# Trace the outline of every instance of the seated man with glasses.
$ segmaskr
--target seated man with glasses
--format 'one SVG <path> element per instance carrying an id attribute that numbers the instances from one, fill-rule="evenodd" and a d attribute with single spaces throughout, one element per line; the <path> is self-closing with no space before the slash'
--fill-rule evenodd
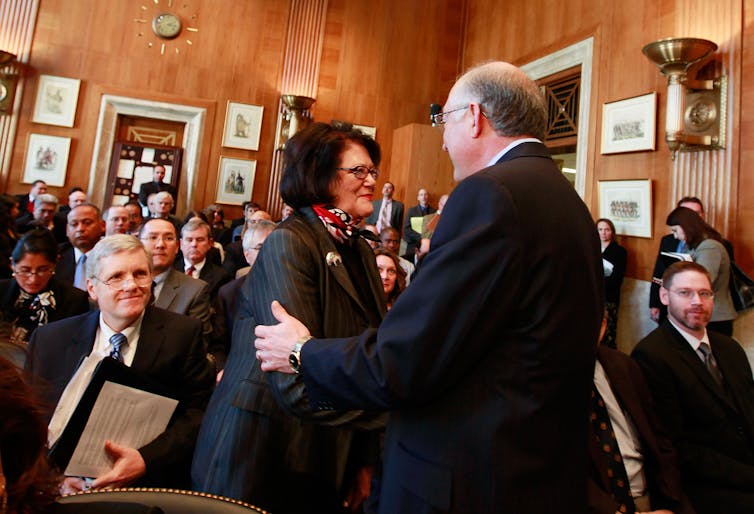
<path id="1" fill-rule="evenodd" d="M 710 277 L 704 267 L 694 262 L 677 262 L 668 267 L 663 275 L 659 298 L 668 309 L 668 318 L 638 344 L 631 355 L 641 367 L 650 388 L 658 414 L 678 451 L 683 488 L 698 514 L 754 512 L 754 382 L 750 365 L 744 350 L 735 340 L 706 328 L 712 315 L 714 300 Z"/>
<path id="2" fill-rule="evenodd" d="M 152 267 L 145 249 L 135 237 L 128 235 L 113 235 L 103 239 L 93 248 L 87 261 L 87 291 L 99 306 L 99 310 L 39 327 L 32 336 L 27 367 L 33 385 L 49 405 L 59 404 L 55 411 L 56 418 L 62 409 L 72 413 L 76 406 L 66 390 L 68 383 L 83 380 L 76 372 L 81 359 L 89 355 L 101 358 L 113 357 L 164 387 L 168 395 L 180 401 L 167 429 L 153 441 L 138 449 L 122 446 L 111 441 L 106 442 L 105 449 L 112 459 L 112 470 L 94 479 L 93 488 L 123 487 L 132 484 L 161 487 L 186 487 L 193 449 L 203 413 L 213 385 L 213 374 L 205 355 L 200 322 L 150 305 L 152 281 Z M 79 478 L 69 477 L 64 485 L 70 490 L 82 489 L 85 483 Z"/>

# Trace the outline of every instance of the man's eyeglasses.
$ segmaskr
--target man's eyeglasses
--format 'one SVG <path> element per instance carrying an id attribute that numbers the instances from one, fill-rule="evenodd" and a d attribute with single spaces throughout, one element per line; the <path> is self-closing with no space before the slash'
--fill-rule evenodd
<path id="1" fill-rule="evenodd" d="M 113 289 L 123 289 L 128 282 L 132 281 L 139 287 L 144 287 L 151 286 L 153 280 L 151 274 L 145 271 L 137 271 L 136 273 L 129 276 L 123 275 L 117 275 L 106 280 L 104 280 L 99 277 L 94 276 L 93 278 Z"/>
<path id="2" fill-rule="evenodd" d="M 436 113 L 431 115 L 431 119 L 433 126 L 444 125 L 447 120 L 447 116 L 451 113 L 455 112 L 469 108 L 469 104 L 465 106 L 461 107 L 442 112 Z"/>
<path id="3" fill-rule="evenodd" d="M 166 243 L 171 243 L 177 240 L 176 236 L 168 234 L 167 235 L 149 234 L 142 237 L 141 236 L 141 240 L 150 242 L 151 243 L 156 243 L 159 239 Z"/>
<path id="4" fill-rule="evenodd" d="M 50 267 L 46 267 L 40 268 L 33 270 L 27 268 L 23 268 L 14 270 L 15 275 L 22 278 L 27 279 L 33 276 L 36 276 L 40 278 L 45 278 L 50 276 L 54 274 L 55 270 L 54 266 Z"/>
<path id="5" fill-rule="evenodd" d="M 366 178 L 367 174 L 371 175 L 374 180 L 377 180 L 380 174 L 380 170 L 374 167 L 369 169 L 367 166 L 360 165 L 349 168 L 335 168 L 338 170 L 346 171 L 352 173 L 357 179 L 362 180 Z"/>
<path id="6" fill-rule="evenodd" d="M 714 292 L 710 290 L 702 289 L 703 290 L 683 289 L 679 289 L 670 291 L 682 298 L 688 300 L 692 299 L 697 293 L 701 300 L 712 300 L 714 297 Z"/>

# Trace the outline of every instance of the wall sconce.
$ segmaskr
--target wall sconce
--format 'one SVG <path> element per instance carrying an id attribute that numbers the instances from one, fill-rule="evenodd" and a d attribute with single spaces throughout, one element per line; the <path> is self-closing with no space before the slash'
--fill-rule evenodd
<path id="1" fill-rule="evenodd" d="M 312 117 L 309 110 L 316 100 L 309 97 L 287 94 L 283 94 L 281 98 L 283 104 L 281 117 L 278 129 L 277 148 L 283 149 L 287 141 L 297 132 L 302 129 L 307 127 L 312 121 Z"/>
<path id="2" fill-rule="evenodd" d="M 12 66 L 16 59 L 15 55 L 6 51 L 0 50 L 0 114 L 10 114 L 13 109 L 14 98 L 19 76 L 13 72 Z"/>
<path id="3" fill-rule="evenodd" d="M 718 48 L 716 44 L 708 40 L 692 38 L 668 38 L 649 43 L 642 50 L 646 57 L 659 67 L 662 74 L 668 76 L 668 84 L 665 139 L 671 152 L 671 158 L 675 159 L 677 151 L 693 151 L 715 149 L 725 148 L 725 125 L 727 106 L 727 77 L 723 75 L 712 80 L 692 80 L 687 78 L 687 72 L 692 65 L 703 60 Z"/>

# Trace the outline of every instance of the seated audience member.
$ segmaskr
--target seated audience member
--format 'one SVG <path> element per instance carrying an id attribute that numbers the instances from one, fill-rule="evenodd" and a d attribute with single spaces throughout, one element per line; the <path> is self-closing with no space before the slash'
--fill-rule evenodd
<path id="1" fill-rule="evenodd" d="M 154 194 L 154 197 L 150 196 L 148 201 L 150 206 L 150 218 L 163 219 L 170 221 L 175 226 L 176 230 L 180 229 L 181 221 L 171 213 L 174 209 L 174 199 L 170 193 L 164 191 L 159 193 Z"/>
<path id="2" fill-rule="evenodd" d="M 107 236 L 115 234 L 129 234 L 129 211 L 123 206 L 116 206 L 114 205 L 105 210 L 103 214 L 103 218 L 105 222 L 105 235 Z"/>
<path id="3" fill-rule="evenodd" d="M 163 192 L 168 192 L 173 200 L 176 196 L 176 190 L 171 184 L 163 182 L 163 180 L 166 174 L 166 170 L 164 166 L 160 164 L 156 164 L 153 169 L 153 181 L 141 184 L 139 194 L 139 202 L 144 206 L 148 206 L 148 200 L 151 195 Z M 174 205 L 171 205 L 171 209 L 169 212 L 173 214 L 175 213 Z"/>
<path id="4" fill-rule="evenodd" d="M 47 323 L 84 313 L 89 310 L 88 295 L 55 277 L 58 251 L 57 244 L 48 230 L 36 229 L 25 234 L 17 244 L 12 254 L 13 278 L 0 280 L 0 317 L 3 335 L 0 354 L 14 362 L 20 369 L 24 367 L 28 342 L 35 329 Z"/>
<path id="5" fill-rule="evenodd" d="M 399 254 L 400 242 L 400 235 L 397 229 L 390 227 L 386 227 L 380 234 L 381 247 L 397 255 Z M 407 286 L 410 282 L 410 276 L 415 272 L 415 267 L 413 263 L 399 256 L 399 263 L 405 274 L 405 285 Z"/>
<path id="6" fill-rule="evenodd" d="M 59 279 L 82 290 L 86 290 L 86 277 L 85 272 L 87 255 L 104 234 L 105 224 L 101 217 L 99 208 L 91 204 L 82 204 L 72 209 L 68 215 L 67 233 L 68 243 L 60 246 L 60 259 L 56 272 Z"/>
<path id="7" fill-rule="evenodd" d="M 58 243 L 64 243 L 66 230 L 65 223 L 56 222 L 55 214 L 57 209 L 58 201 L 57 197 L 51 194 L 44 193 L 36 197 L 33 217 L 21 225 L 21 218 L 16 219 L 16 227 L 18 232 L 22 234 L 35 228 L 43 228 L 49 230 L 53 235 Z"/>
<path id="8" fill-rule="evenodd" d="M 209 251 L 207 258 L 209 261 L 220 266 L 224 258 L 224 248 L 220 244 L 213 240 L 212 247 Z M 180 234 L 182 227 L 192 219 L 197 219 L 209 225 L 209 219 L 204 211 L 194 210 L 190 210 L 184 217 L 178 231 Z M 180 250 L 176 260 L 176 268 L 182 271 L 183 257 L 182 253 Z"/>
<path id="9" fill-rule="evenodd" d="M 230 234 L 228 231 L 228 227 L 224 220 L 224 210 L 218 204 L 211 204 L 201 211 L 205 214 L 208 223 L 211 227 L 214 241 L 222 247 L 224 247 L 229 242 Z"/>
<path id="10" fill-rule="evenodd" d="M 387 309 L 390 310 L 397 297 L 402 293 L 406 286 L 406 273 L 401 266 L 397 255 L 385 249 L 379 248 L 375 250 L 376 262 L 386 299 Z M 383 229 L 383 232 L 391 228 Z"/>
<path id="11" fill-rule="evenodd" d="M 223 266 L 231 275 L 235 277 L 239 269 L 244 268 L 247 264 L 243 254 L 242 243 L 240 239 L 228 245 L 225 249 L 225 258 L 223 262 Z M 259 220 L 272 221 L 271 216 L 266 211 L 258 210 L 249 215 L 249 218 L 242 227 L 241 236 L 252 226 Z"/>
<path id="12" fill-rule="evenodd" d="M 4 194 L 0 194 L 0 279 L 4 279 L 11 278 L 11 254 L 18 240 L 18 235 L 15 229 L 15 220 L 19 213 L 19 205 L 17 199 L 12 196 Z"/>
<path id="13" fill-rule="evenodd" d="M 209 286 L 210 300 L 214 301 L 220 287 L 231 280 L 230 274 L 218 264 L 211 261 L 208 257 L 212 250 L 214 250 L 211 229 L 208 224 L 198 218 L 192 218 L 182 227 L 180 244 L 182 256 L 176 259 L 175 265 L 176 269 L 193 278 L 198 278 L 205 281 Z"/>
<path id="14" fill-rule="evenodd" d="M 242 226 L 250 215 L 257 210 L 261 210 L 261 206 L 255 202 L 246 201 L 242 203 L 242 211 L 243 213 L 242 217 L 234 219 L 231 222 L 230 228 L 234 229 L 238 226 Z"/>
<path id="15" fill-rule="evenodd" d="M 440 196 L 438 203 L 438 207 L 436 212 L 425 217 L 425 221 L 423 224 L 422 239 L 431 239 L 432 236 L 438 224 L 445 205 L 449 197 L 448 193 Z"/>
<path id="16" fill-rule="evenodd" d="M 706 329 L 712 314 L 714 297 L 709 274 L 702 265 L 691 262 L 677 262 L 668 267 L 662 278 L 663 284 L 659 292 L 661 301 L 668 309 L 668 319 L 637 344 L 632 355 L 643 371 L 654 401 L 657 413 L 678 451 L 683 488 L 698 514 L 741 513 L 754 513 L 754 382 L 750 365 L 745 352 L 737 342 L 729 337 Z"/>
<path id="17" fill-rule="evenodd" d="M 174 312 L 190 316 L 201 321 L 205 340 L 209 340 L 211 332 L 211 309 L 209 287 L 207 283 L 197 278 L 192 278 L 174 268 L 174 264 L 179 248 L 177 233 L 174 225 L 167 220 L 150 218 L 143 223 L 140 232 L 140 240 L 151 256 L 155 285 L 154 290 L 155 306 Z"/>
<path id="18" fill-rule="evenodd" d="M 144 220 L 141 206 L 138 202 L 131 200 L 124 205 L 129 214 L 129 218 L 128 233 L 131 235 L 138 236 L 138 232 L 140 227 Z"/>
<path id="19" fill-rule="evenodd" d="M 666 433 L 662 430 L 651 400 L 651 394 L 636 362 L 623 353 L 604 345 L 608 316 L 606 311 L 600 335 L 600 343 L 597 348 L 591 404 L 590 428 L 588 448 L 591 465 L 589 469 L 588 490 L 589 514 L 610 514 L 628 512 L 661 512 L 679 514 L 690 514 L 694 512 L 682 491 L 676 451 Z"/>
<path id="20" fill-rule="evenodd" d="M 21 214 L 19 218 L 25 217 L 24 223 L 32 219 L 32 217 L 35 207 L 34 202 L 38 196 L 47 193 L 47 184 L 42 180 L 35 180 L 30 187 L 29 193 L 16 196 Z"/>
<path id="21" fill-rule="evenodd" d="M 596 223 L 598 234 L 600 238 L 603 263 L 603 271 L 605 279 L 605 294 L 607 314 L 607 327 L 605 336 L 602 340 L 602 344 L 611 348 L 617 348 L 617 327 L 620 298 L 620 291 L 625 273 L 627 258 L 627 250 L 615 240 L 615 227 L 612 221 L 606 218 L 599 218 Z"/>
<path id="22" fill-rule="evenodd" d="M 68 203 L 64 205 L 60 205 L 56 214 L 55 213 L 56 222 L 63 226 L 67 223 L 67 215 L 74 206 L 89 202 L 86 194 L 81 187 L 76 186 L 70 189 L 68 197 Z"/>
<path id="23" fill-rule="evenodd" d="M 284 203 L 281 213 L 281 221 L 283 221 L 287 219 L 295 210 L 294 208 L 289 205 L 285 204 Z"/>
<path id="24" fill-rule="evenodd" d="M 258 208 L 258 204 L 252 203 L 248 205 L 244 211 L 246 222 L 259 219 L 264 219 L 269 221 L 273 221 L 271 215 L 265 211 Z M 234 227 L 232 234 L 232 242 L 239 241 L 243 237 L 243 233 L 246 223 Z"/>
<path id="25" fill-rule="evenodd" d="M 213 315 L 213 342 L 208 351 L 214 356 L 216 368 L 219 372 L 224 368 L 227 357 L 230 352 L 230 345 L 232 340 L 233 328 L 238 308 L 240 290 L 248 272 L 224 285 L 220 289 L 214 303 L 215 311 Z M 264 241 L 271 232 L 276 228 L 276 224 L 265 220 L 260 220 L 245 232 L 242 242 L 245 259 L 249 265 L 249 271 L 254 264 Z M 218 381 L 222 377 L 218 374 Z"/>
<path id="26" fill-rule="evenodd" d="M 43 397 L 51 406 L 61 402 L 56 416 L 74 408 L 72 400 L 62 395 L 69 381 L 81 380 L 81 375 L 74 374 L 80 359 L 88 355 L 102 358 L 109 356 L 121 361 L 162 386 L 170 396 L 180 401 L 167 429 L 153 441 L 140 448 L 125 447 L 108 440 L 104 447 L 112 460 L 112 469 L 94 480 L 92 488 L 121 487 L 131 485 L 166 487 L 185 487 L 192 453 L 204 409 L 212 390 L 213 374 L 205 355 L 200 322 L 188 317 L 172 313 L 150 305 L 152 271 L 146 251 L 135 237 L 128 235 L 113 235 L 102 240 L 94 248 L 87 263 L 87 286 L 89 294 L 99 304 L 99 310 L 39 327 L 32 336 L 27 364 L 33 386 L 44 393 Z M 82 480 L 71 477 L 65 482 L 68 490 L 82 489 Z"/>

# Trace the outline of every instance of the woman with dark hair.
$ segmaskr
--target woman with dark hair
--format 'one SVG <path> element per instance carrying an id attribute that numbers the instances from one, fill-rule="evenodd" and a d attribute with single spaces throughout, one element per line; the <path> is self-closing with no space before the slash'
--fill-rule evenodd
<path id="1" fill-rule="evenodd" d="M 89 308 L 88 294 L 54 278 L 57 259 L 57 245 L 51 233 L 44 229 L 35 229 L 28 232 L 20 239 L 12 253 L 13 278 L 0 280 L 0 327 L 2 334 L 0 341 L 0 354 L 22 368 L 26 358 L 26 347 L 33 331 L 39 326 L 47 323 L 87 312 Z"/>
<path id="2" fill-rule="evenodd" d="M 18 236 L 15 229 L 15 220 L 19 214 L 19 205 L 18 201 L 15 197 L 4 194 L 0 194 L 0 279 L 6 279 L 11 278 L 11 272 L 10 259 L 11 253 L 18 240 Z"/>
<path id="3" fill-rule="evenodd" d="M 617 348 L 617 326 L 621 287 L 624 277 L 627 260 L 627 250 L 615 241 L 615 226 L 611 220 L 606 218 L 599 218 L 596 224 L 601 243 L 605 284 L 605 297 L 607 316 L 607 326 L 604 338 L 602 339 L 601 344 L 613 348 Z"/>
<path id="4" fill-rule="evenodd" d="M 733 332 L 733 324 L 736 314 L 729 288 L 731 268 L 729 255 L 723 244 L 723 239 L 719 232 L 709 225 L 694 211 L 685 207 L 677 207 L 668 216 L 666 222 L 676 239 L 684 241 L 689 249 L 692 259 L 706 269 L 710 276 L 714 293 L 714 307 L 710 322 L 707 326 L 708 329 L 731 336 Z"/>
<path id="5" fill-rule="evenodd" d="M 386 299 L 387 309 L 390 310 L 397 297 L 402 293 L 406 286 L 406 273 L 401 266 L 397 255 L 392 252 L 381 248 L 374 249 L 376 262 Z"/>
<path id="6" fill-rule="evenodd" d="M 195 489 L 252 501 L 275 513 L 338 512 L 345 506 L 355 511 L 368 494 L 372 465 L 377 463 L 379 452 L 378 432 L 335 426 L 358 418 L 365 424 L 365 412 L 310 411 L 302 384 L 291 375 L 263 373 L 255 356 L 253 337 L 255 324 L 276 324 L 270 305 L 277 300 L 319 337 L 334 337 L 360 334 L 365 328 L 378 326 L 385 312 L 385 295 L 378 278 L 374 253 L 362 237 L 357 225 L 372 213 L 372 202 L 381 154 L 376 142 L 356 129 L 316 123 L 293 136 L 284 147 L 284 171 L 280 187 L 283 200 L 296 210 L 267 238 L 244 285 L 224 375 L 210 401 L 198 439 L 192 471 Z M 307 419 L 292 418 L 275 400 L 282 396 L 297 400 L 295 412 Z M 381 426 L 381 419 L 371 426 Z"/>

